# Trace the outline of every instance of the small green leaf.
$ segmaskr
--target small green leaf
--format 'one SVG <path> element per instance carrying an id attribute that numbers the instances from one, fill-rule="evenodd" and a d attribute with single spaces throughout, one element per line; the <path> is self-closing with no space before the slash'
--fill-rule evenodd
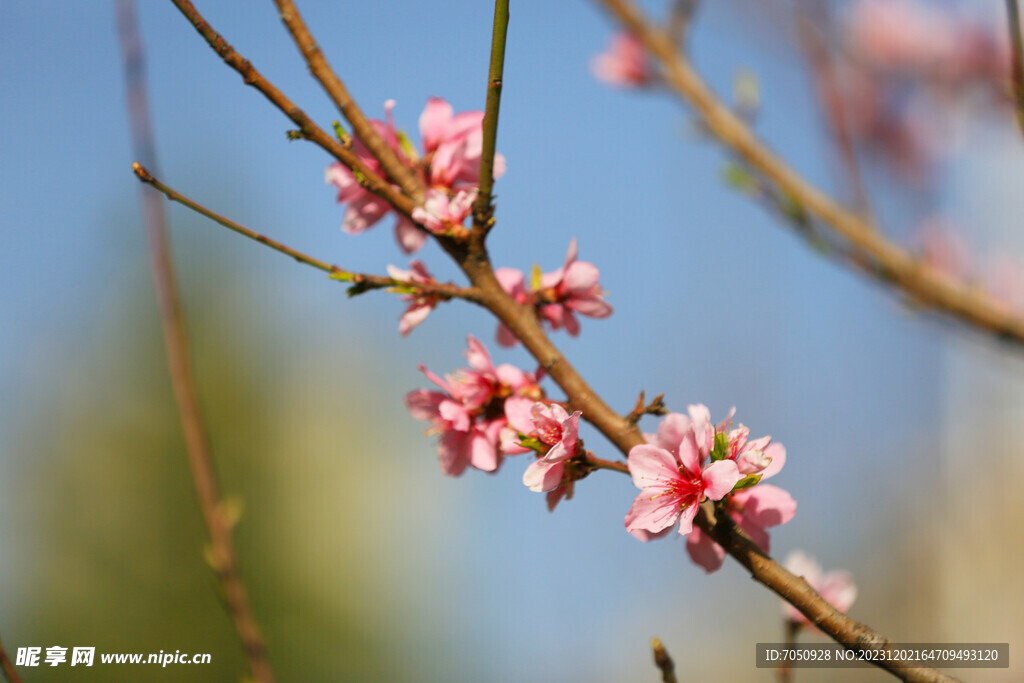
<path id="1" fill-rule="evenodd" d="M 762 476 L 760 473 L 755 475 L 748 475 L 739 481 L 733 488 L 733 492 L 741 490 L 756 485 L 761 480 Z"/>
<path id="2" fill-rule="evenodd" d="M 348 144 L 350 139 L 348 134 L 344 128 L 338 120 L 333 121 L 333 126 L 334 132 L 338 140 L 343 144 Z"/>
<path id="3" fill-rule="evenodd" d="M 338 272 L 333 272 L 328 275 L 329 279 L 345 282 L 353 281 L 354 275 L 351 273 L 344 271 L 336 271 Z"/>
<path id="4" fill-rule="evenodd" d="M 710 454 L 712 462 L 726 459 L 728 452 L 728 435 L 723 432 L 718 432 L 715 434 L 713 447 Z"/>
<path id="5" fill-rule="evenodd" d="M 530 282 L 532 291 L 539 291 L 541 288 L 542 276 L 542 272 L 538 264 L 534 264 L 531 270 L 531 277 Z"/>
<path id="6" fill-rule="evenodd" d="M 547 450 L 547 446 L 536 438 L 527 436 L 519 433 L 519 442 L 522 447 L 528 448 L 540 454 Z"/>
<path id="7" fill-rule="evenodd" d="M 397 134 L 400 146 L 408 158 L 414 162 L 419 158 L 414 147 L 407 135 L 404 131 L 397 131 Z"/>
<path id="8" fill-rule="evenodd" d="M 758 188 L 758 182 L 757 178 L 741 165 L 735 162 L 728 162 L 723 170 L 723 180 L 730 186 L 740 191 L 747 193 L 754 193 Z"/>

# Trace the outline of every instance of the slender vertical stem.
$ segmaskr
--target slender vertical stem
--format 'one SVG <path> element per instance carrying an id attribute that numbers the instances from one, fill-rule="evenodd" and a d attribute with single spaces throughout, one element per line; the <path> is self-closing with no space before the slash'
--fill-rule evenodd
<path id="1" fill-rule="evenodd" d="M 3 646 L 2 642 L 0 642 L 0 672 L 1 670 L 8 683 L 21 683 L 21 679 Z"/>
<path id="2" fill-rule="evenodd" d="M 1024 133 L 1024 38 L 1022 38 L 1020 15 L 1018 0 L 1006 0 L 1008 16 L 1008 27 L 1012 48 L 1012 81 L 1014 101 L 1019 125 Z"/>
<path id="3" fill-rule="evenodd" d="M 210 536 L 211 558 L 222 589 L 226 606 L 246 655 L 252 677 L 262 683 L 271 683 L 275 680 L 267 657 L 265 643 L 251 610 L 247 591 L 240 575 L 230 524 L 222 512 L 220 490 L 192 372 L 184 317 L 178 293 L 167 232 L 167 222 L 160 194 L 142 185 L 142 204 L 148 240 L 150 263 L 160 309 L 168 367 L 184 435 L 186 450 L 199 504 Z M 127 105 L 135 154 L 152 167 L 156 162 L 146 88 L 142 48 L 133 0 L 117 0 L 117 19 L 126 79 Z"/>
<path id="4" fill-rule="evenodd" d="M 493 174 L 499 113 L 503 82 L 503 71 L 507 31 L 509 20 L 509 0 L 495 0 L 494 17 L 483 130 L 483 139 L 479 175 L 479 191 L 473 207 L 474 230 L 485 233 L 492 226 L 494 209 L 492 201 L 494 179 Z"/>
<path id="5" fill-rule="evenodd" d="M 674 662 L 659 638 L 653 638 L 652 643 L 653 656 L 656 665 L 661 672 L 663 683 L 677 683 L 677 678 L 675 674 L 675 667 Z"/>

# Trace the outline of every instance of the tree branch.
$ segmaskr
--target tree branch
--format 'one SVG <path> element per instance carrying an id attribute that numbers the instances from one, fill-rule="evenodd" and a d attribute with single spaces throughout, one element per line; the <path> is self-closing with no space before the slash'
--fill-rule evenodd
<path id="1" fill-rule="evenodd" d="M 571 404 L 626 456 L 634 445 L 646 443 L 637 426 L 611 409 L 549 340 L 531 309 L 517 302 L 503 290 L 495 277 L 482 241 L 473 238 L 464 253 L 451 252 L 470 280 L 480 290 L 481 303 L 511 330 L 563 391 Z M 885 648 L 891 641 L 868 627 L 838 611 L 803 580 L 789 572 L 764 552 L 739 529 L 728 515 L 715 516 L 709 501 L 697 516 L 696 524 L 750 572 L 751 576 L 798 609 L 821 630 L 838 642 L 852 648 L 864 647 Z M 909 666 L 908 662 L 874 662 L 902 680 L 920 682 L 955 681 L 932 669 Z M 587 459 L 597 468 L 629 473 L 626 464 L 599 460 L 591 456 Z"/>
<path id="2" fill-rule="evenodd" d="M 479 174 L 479 191 L 473 206 L 473 222 L 475 231 L 486 233 L 493 224 L 494 207 L 492 201 L 494 178 L 493 168 L 496 151 L 496 140 L 501 96 L 503 84 L 503 70 L 507 30 L 509 21 L 509 0 L 495 0 L 495 6 L 485 111 L 482 127 L 483 137 Z"/>
<path id="3" fill-rule="evenodd" d="M 385 173 L 399 185 L 405 194 L 418 203 L 423 200 L 423 187 L 419 179 L 398 157 L 388 144 L 374 129 L 348 91 L 344 83 L 331 68 L 292 0 L 274 0 L 282 20 L 307 63 L 310 72 L 321 85 L 352 127 L 356 136 L 380 162 Z"/>
<path id="4" fill-rule="evenodd" d="M 665 32 L 652 24 L 630 0 L 599 0 L 624 27 L 640 39 L 650 54 L 663 64 L 667 84 L 700 115 L 706 128 L 735 154 L 778 186 L 782 192 L 849 242 L 855 257 L 847 262 L 882 282 L 887 283 L 911 295 L 916 301 L 943 311 L 978 328 L 1024 345 L 1024 319 L 984 292 L 957 281 L 921 261 L 904 249 L 888 241 L 859 216 L 838 204 L 802 177 L 762 143 L 742 120 L 717 98 Z"/>
<path id="5" fill-rule="evenodd" d="M 357 155 L 312 122 L 307 115 L 270 82 L 266 80 L 252 64 L 238 53 L 206 21 L 189 0 L 171 0 L 225 63 L 241 75 L 245 83 L 255 88 L 299 127 L 300 137 L 312 141 L 354 172 L 356 178 L 366 189 L 385 200 L 400 213 L 409 216 L 417 204 L 415 200 L 403 194 L 362 162 Z"/>
<path id="6" fill-rule="evenodd" d="M 675 674 L 673 661 L 660 639 L 656 637 L 652 639 L 652 647 L 654 660 L 656 665 L 661 672 L 663 683 L 677 683 L 677 678 Z"/>
<path id="7" fill-rule="evenodd" d="M 139 180 L 151 186 L 165 195 L 169 200 L 177 202 L 221 225 L 235 232 L 288 256 L 301 263 L 326 272 L 334 279 L 352 284 L 360 292 L 372 289 L 394 288 L 411 289 L 427 294 L 431 294 L 443 299 L 456 298 L 478 303 L 479 295 L 476 289 L 460 287 L 451 283 L 423 282 L 399 280 L 386 276 L 358 273 L 346 270 L 306 254 L 256 232 L 218 214 L 162 183 L 137 161 L 133 166 L 133 170 Z"/>
<path id="8" fill-rule="evenodd" d="M 247 591 L 241 577 L 230 524 L 220 507 L 222 498 L 193 376 L 184 317 L 179 297 L 167 232 L 167 221 L 163 206 L 156 195 L 144 191 L 141 198 L 148 240 L 150 264 L 158 298 L 170 377 L 183 431 L 187 455 L 198 500 L 210 538 L 210 559 L 223 591 L 225 603 L 246 656 L 252 677 L 261 683 L 273 683 L 274 675 L 267 656 L 265 642 L 252 612 Z M 125 72 L 129 121 L 136 153 L 155 164 L 155 151 L 152 139 L 148 100 L 145 85 L 142 49 L 133 0 L 117 0 L 117 17 Z"/>
<path id="9" fill-rule="evenodd" d="M 1008 16 L 1008 27 L 1012 49 L 1012 76 L 1013 98 L 1020 128 L 1024 133 L 1024 39 L 1022 39 L 1020 15 L 1018 0 L 1006 0 Z"/>
<path id="10" fill-rule="evenodd" d="M 21 679 L 19 675 L 4 648 L 2 642 L 0 642 L 0 672 L 1 670 L 8 683 L 21 683 Z"/>

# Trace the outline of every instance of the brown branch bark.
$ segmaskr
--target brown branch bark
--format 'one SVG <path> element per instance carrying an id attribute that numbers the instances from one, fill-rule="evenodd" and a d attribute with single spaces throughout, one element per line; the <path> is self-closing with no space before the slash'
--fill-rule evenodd
<path id="1" fill-rule="evenodd" d="M 697 73 L 686 56 L 679 52 L 668 35 L 648 20 L 631 0 L 599 0 L 624 28 L 637 36 L 651 55 L 663 65 L 665 83 L 699 114 L 707 130 L 731 151 L 778 186 L 780 190 L 848 242 L 854 255 L 847 263 L 876 279 L 902 290 L 922 305 L 931 306 L 975 327 L 1019 344 L 1024 344 L 1024 319 L 984 292 L 953 279 L 925 264 L 904 249 L 888 241 L 860 216 L 838 204 L 795 171 L 758 139 L 748 126 L 719 99 Z"/>
<path id="2" fill-rule="evenodd" d="M 282 20 L 304 58 L 312 75 L 321 85 L 352 127 L 355 134 L 359 139 L 380 162 L 385 173 L 399 185 L 404 193 L 418 203 L 423 200 L 424 188 L 412 170 L 402 163 L 399 158 L 372 126 L 350 94 L 346 86 L 329 64 L 292 0 L 274 0 Z"/>
<path id="3" fill-rule="evenodd" d="M 210 538 L 211 558 L 224 595 L 225 604 L 245 653 L 252 677 L 261 683 L 273 683 L 274 676 L 268 659 L 264 640 L 251 609 L 248 593 L 241 577 L 230 524 L 222 513 L 220 504 L 222 498 L 193 376 L 184 317 L 179 297 L 167 232 L 167 222 L 163 204 L 155 193 L 143 190 L 141 198 L 147 235 L 150 263 L 160 309 L 168 368 L 185 440 L 186 452 L 199 504 Z M 152 165 L 156 163 L 144 75 L 144 62 L 133 0 L 117 0 L 117 17 L 125 72 L 128 113 L 135 153 Z"/>
<path id="4" fill-rule="evenodd" d="M 400 213 L 410 217 L 417 203 L 414 199 L 403 194 L 362 162 L 357 155 L 319 127 L 281 91 L 266 79 L 248 60 L 243 57 L 217 32 L 210 26 L 189 0 L 171 0 L 175 5 L 225 63 L 241 75 L 245 83 L 255 88 L 297 125 L 302 138 L 312 141 L 354 172 L 357 178 L 364 187 L 389 203 Z"/>

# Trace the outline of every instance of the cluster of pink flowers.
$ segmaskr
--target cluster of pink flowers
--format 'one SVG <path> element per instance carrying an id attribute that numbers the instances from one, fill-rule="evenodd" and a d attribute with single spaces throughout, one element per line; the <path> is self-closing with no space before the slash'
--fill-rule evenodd
<path id="1" fill-rule="evenodd" d="M 629 33 L 618 33 L 613 35 L 605 52 L 594 56 L 591 61 L 591 70 L 595 77 L 604 82 L 615 86 L 627 88 L 646 87 L 655 81 L 655 71 L 643 45 L 637 37 Z"/>
<path id="2" fill-rule="evenodd" d="M 482 149 L 482 111 L 471 111 L 455 114 L 450 104 L 441 98 L 431 96 L 419 119 L 423 155 L 418 155 L 405 136 L 396 128 L 392 114 L 395 103 L 392 99 L 385 103 L 386 121 L 372 119 L 370 124 L 395 153 L 399 160 L 416 174 L 428 188 L 425 205 L 413 214 L 413 219 L 435 234 L 450 234 L 467 216 L 479 182 L 479 166 Z M 348 205 L 341 228 L 349 234 L 358 234 L 371 227 L 392 210 L 389 204 L 361 186 L 353 172 L 338 162 L 327 167 L 325 175 L 327 183 L 338 188 L 337 201 Z M 400 216 L 395 226 L 397 241 L 404 252 L 411 253 L 422 247 L 426 234 L 413 222 Z M 364 164 L 378 174 L 382 173 L 381 164 L 356 136 L 352 141 L 353 150 Z M 497 153 L 494 164 L 494 177 L 499 178 L 505 172 L 505 158 Z"/>
<path id="3" fill-rule="evenodd" d="M 420 365 L 420 370 L 443 391 L 413 390 L 406 395 L 406 404 L 413 417 L 431 422 L 432 432 L 439 435 L 438 455 L 443 473 L 457 477 L 469 466 L 488 472 L 496 471 L 500 465 L 503 452 L 499 445 L 499 435 L 508 422 L 505 412 L 505 402 L 511 396 L 523 396 L 535 400 L 544 397 L 538 383 L 540 373 L 528 373 L 508 364 L 494 365 L 486 348 L 472 336 L 468 336 L 467 359 L 469 366 L 441 378 Z"/>
<path id="4" fill-rule="evenodd" d="M 578 432 L 581 410 L 569 414 L 562 404 L 545 399 L 538 382 L 542 372 L 528 373 L 507 364 L 495 366 L 487 350 L 478 340 L 469 335 L 467 354 L 468 366 L 442 378 L 420 365 L 420 370 L 443 391 L 413 390 L 406 395 L 406 404 L 413 417 L 432 423 L 430 432 L 439 435 L 438 456 L 443 472 L 451 476 L 460 476 L 468 466 L 487 472 L 497 471 L 505 455 L 516 455 L 533 452 L 538 458 L 524 472 L 523 483 L 532 491 L 548 493 L 548 507 L 552 510 L 562 498 L 571 494 L 572 479 L 566 469 L 569 461 L 583 452 Z"/>
<path id="5" fill-rule="evenodd" d="M 604 299 L 604 293 L 599 282 L 599 270 L 593 263 L 577 260 L 577 243 L 574 237 L 571 241 L 563 266 L 551 272 L 535 275 L 528 290 L 525 275 L 521 270 L 506 267 L 497 269 L 495 274 L 503 289 L 520 303 L 534 308 L 540 320 L 556 330 L 564 327 L 572 337 L 578 335 L 580 327 L 575 314 L 596 318 L 607 318 L 612 312 L 612 307 Z M 498 343 L 506 347 L 515 345 L 518 341 L 514 334 L 499 322 L 497 334 Z"/>
<path id="6" fill-rule="evenodd" d="M 840 612 L 847 612 L 856 599 L 857 589 L 849 573 L 839 570 L 823 573 L 821 566 L 815 559 L 801 551 L 794 551 L 786 559 L 785 566 L 793 574 L 804 578 L 811 587 Z M 789 603 L 782 600 L 782 610 L 786 619 L 802 626 L 813 626 L 806 617 Z"/>
<path id="7" fill-rule="evenodd" d="M 963 239 L 942 218 L 934 217 L 923 222 L 915 238 L 922 261 L 952 279 L 984 289 L 993 298 L 1004 305 L 1009 310 L 1024 316 L 1024 263 L 1003 252 L 982 267 L 981 260 L 973 254 Z"/>
<path id="8" fill-rule="evenodd" d="M 851 8 L 844 26 L 843 57 L 838 73 L 838 102 L 826 102 L 826 108 L 836 117 L 841 106 L 850 135 L 890 164 L 901 177 L 919 185 L 929 180 L 931 167 L 954 149 L 958 118 L 950 105 L 957 101 L 1006 109 L 1010 54 L 1005 28 L 914 0 L 862 0 Z"/>
<path id="9" fill-rule="evenodd" d="M 628 455 L 628 466 L 635 485 L 641 489 L 625 519 L 626 531 L 644 541 L 667 534 L 678 521 L 680 534 L 687 535 L 687 549 L 693 561 L 709 572 L 717 570 L 723 562 L 725 551 L 707 535 L 692 525 L 700 505 L 704 500 L 724 501 L 724 510 L 765 552 L 770 548 L 767 528 L 788 522 L 795 515 L 796 503 L 785 490 L 760 482 L 777 474 L 785 462 L 785 449 L 767 436 L 750 441 L 747 427 L 731 425 L 732 412 L 718 425 L 712 424 L 706 405 L 691 405 L 687 415 L 672 412 L 661 423 L 657 433 L 647 435 L 647 444 L 634 447 Z"/>

